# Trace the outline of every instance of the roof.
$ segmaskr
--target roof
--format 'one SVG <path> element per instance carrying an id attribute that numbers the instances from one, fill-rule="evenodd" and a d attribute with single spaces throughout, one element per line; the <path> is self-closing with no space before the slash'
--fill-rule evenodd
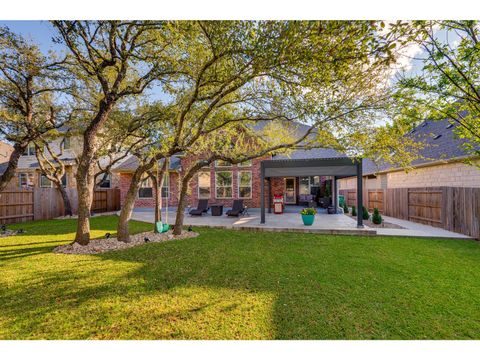
<path id="1" fill-rule="evenodd" d="M 4 173 L 8 166 L 8 162 L 3 162 L 5 163 L 0 163 L 0 175 L 2 175 Z"/>
<path id="2" fill-rule="evenodd" d="M 261 165 L 264 172 L 264 176 L 268 177 L 287 176 L 297 176 L 300 174 L 303 176 L 309 176 L 320 175 L 346 177 L 357 175 L 357 164 L 349 157 L 338 157 L 322 158 L 304 158 L 288 159 L 266 160 L 262 161 Z"/>
<path id="3" fill-rule="evenodd" d="M 138 168 L 139 164 L 138 159 L 136 156 L 131 155 L 123 162 L 113 168 L 113 171 L 117 172 L 121 172 L 123 171 L 127 172 L 134 171 Z M 175 155 L 170 158 L 170 163 L 169 170 L 178 171 L 181 165 L 180 158 Z M 158 164 L 161 165 L 163 162 L 163 160 L 159 160 Z"/>
<path id="4" fill-rule="evenodd" d="M 419 150 L 420 158 L 412 162 L 411 166 L 425 165 L 441 161 L 446 161 L 466 157 L 469 155 L 465 150 L 464 145 L 469 140 L 457 138 L 453 132 L 458 125 L 448 119 L 438 121 L 425 121 L 404 136 L 406 136 L 424 144 L 424 148 Z M 364 159 L 363 164 L 363 172 L 365 175 L 388 171 L 399 168 L 393 164 L 386 163 L 377 165 L 371 159 Z"/>

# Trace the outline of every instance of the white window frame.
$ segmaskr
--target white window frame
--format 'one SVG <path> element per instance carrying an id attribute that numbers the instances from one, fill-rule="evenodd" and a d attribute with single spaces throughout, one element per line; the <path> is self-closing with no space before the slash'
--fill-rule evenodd
<path id="1" fill-rule="evenodd" d="M 218 199 L 231 199 L 234 197 L 233 194 L 234 189 L 233 188 L 233 171 L 225 170 L 215 171 L 215 198 Z M 217 189 L 219 188 L 218 183 L 217 175 L 222 172 L 229 173 L 230 173 L 231 179 L 231 186 L 230 184 L 231 192 L 231 196 L 229 197 L 218 197 Z M 226 186 L 221 186 L 221 188 L 226 188 Z"/>
<path id="2" fill-rule="evenodd" d="M 197 193 L 198 199 L 210 199 L 212 195 L 211 189 L 212 191 L 211 181 L 212 179 L 210 170 L 206 171 L 203 171 L 199 172 L 197 179 Z M 199 179 L 201 174 L 208 174 L 209 180 L 209 185 L 208 187 L 209 191 L 209 195 L 210 196 L 206 197 L 201 196 L 200 191 L 200 183 Z"/>
<path id="3" fill-rule="evenodd" d="M 34 175 L 35 174 L 26 172 L 27 173 L 19 173 L 18 177 L 19 179 L 19 187 L 23 188 L 24 187 L 28 188 L 32 187 L 33 188 L 35 184 L 34 177 Z M 26 185 L 22 185 L 22 176 L 25 176 L 26 180 Z M 29 184 L 29 180 L 31 180 L 30 182 Z"/>
<path id="4" fill-rule="evenodd" d="M 248 170 L 239 170 L 237 174 L 237 190 L 238 198 L 241 199 L 252 199 L 253 193 L 253 180 L 252 175 L 253 177 L 252 171 Z M 248 197 L 241 197 L 240 194 L 240 187 L 247 187 L 245 186 L 241 186 L 240 181 L 241 172 L 242 173 L 249 173 L 250 175 L 250 185 L 249 183 L 250 191 L 250 196 Z"/>
<path id="5" fill-rule="evenodd" d="M 250 163 L 247 165 L 243 165 L 243 163 L 239 163 L 238 166 L 239 167 L 251 167 L 253 164 L 253 160 L 252 159 L 244 161 Z"/>
<path id="6" fill-rule="evenodd" d="M 34 156 L 35 154 L 35 144 L 33 143 L 29 143 L 26 150 L 26 154 L 21 154 L 24 156 Z"/>
<path id="7" fill-rule="evenodd" d="M 112 187 L 112 176 L 109 172 L 107 175 L 107 177 L 109 182 L 109 186 L 108 187 L 104 186 L 100 186 L 100 183 L 98 186 L 99 189 L 111 189 Z M 102 174 L 102 178 L 103 180 L 103 176 Z"/>
<path id="8" fill-rule="evenodd" d="M 52 188 L 53 186 L 53 182 L 47 178 L 44 174 L 40 174 L 39 184 L 41 188 Z M 43 184 L 42 183 L 42 179 L 46 179 L 50 184 L 51 185 L 47 186 Z"/>
<path id="9" fill-rule="evenodd" d="M 142 181 L 139 188 L 137 192 L 137 198 L 142 199 L 152 199 L 153 197 L 153 186 L 151 178 L 147 177 L 149 178 L 147 178 L 143 180 Z M 148 189 L 148 188 L 152 189 L 152 195 L 148 197 L 146 196 L 140 196 L 140 189 Z M 145 186 L 145 184 L 149 185 L 151 186 Z"/>
<path id="10" fill-rule="evenodd" d="M 234 165 L 230 163 L 227 165 L 218 165 L 218 163 L 219 161 L 223 161 L 224 160 L 216 160 L 215 163 L 215 168 L 230 168 Z"/>

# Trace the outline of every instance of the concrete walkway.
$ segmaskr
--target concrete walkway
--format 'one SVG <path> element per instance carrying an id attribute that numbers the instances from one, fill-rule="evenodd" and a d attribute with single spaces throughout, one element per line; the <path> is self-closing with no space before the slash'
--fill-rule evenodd
<path id="1" fill-rule="evenodd" d="M 425 225 L 412 222 L 384 216 L 385 221 L 404 227 L 404 229 L 370 228 L 358 229 L 356 226 L 356 221 L 350 217 L 342 214 L 330 215 L 323 213 L 316 215 L 314 224 L 311 226 L 305 226 L 298 211 L 293 212 L 293 210 L 279 215 L 266 213 L 266 224 L 260 224 L 260 209 L 249 209 L 249 215 L 245 216 L 235 217 L 203 215 L 204 216 L 191 216 L 186 212 L 184 220 L 185 225 L 214 227 L 241 230 L 268 231 L 309 232 L 315 233 L 332 234 L 376 235 L 397 236 L 426 237 L 453 238 L 459 238 L 468 239 L 469 237 L 464 235 Z M 135 209 L 133 213 L 132 218 L 136 220 L 153 223 L 154 219 L 153 209 Z M 175 209 L 169 209 L 168 214 L 168 221 L 171 225 L 175 219 Z M 164 210 L 162 215 L 164 219 L 166 214 Z"/>

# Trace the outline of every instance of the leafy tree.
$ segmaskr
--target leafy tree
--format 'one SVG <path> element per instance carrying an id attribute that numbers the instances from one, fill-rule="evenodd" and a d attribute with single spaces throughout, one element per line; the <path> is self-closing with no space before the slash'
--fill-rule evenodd
<path id="1" fill-rule="evenodd" d="M 0 177 L 0 191 L 4 189 L 15 174 L 19 158 L 25 151 L 29 145 L 45 134 L 60 127 L 66 122 L 67 118 L 59 105 L 62 105 L 58 95 L 70 88 L 64 66 L 66 59 L 57 59 L 54 53 L 43 55 L 37 46 L 27 41 L 20 36 L 3 27 L 0 32 L 0 133 L 3 138 L 12 144 L 14 149 L 10 157 L 8 165 L 5 171 Z M 62 108 L 67 108 L 64 100 Z"/>
<path id="2" fill-rule="evenodd" d="M 414 123 L 428 119 L 433 120 L 448 119 L 455 125 L 454 132 L 459 138 L 468 140 L 465 144 L 465 149 L 471 156 L 468 162 L 480 154 L 480 86 L 480 74 L 478 70 L 480 66 L 480 24 L 478 20 L 466 21 L 423 21 L 399 22 L 392 29 L 391 36 L 401 37 L 401 44 L 418 44 L 423 51 L 423 67 L 420 71 L 411 75 L 402 74 L 398 80 L 395 99 L 402 109 L 402 116 Z M 475 166 L 480 166 L 477 161 Z"/>

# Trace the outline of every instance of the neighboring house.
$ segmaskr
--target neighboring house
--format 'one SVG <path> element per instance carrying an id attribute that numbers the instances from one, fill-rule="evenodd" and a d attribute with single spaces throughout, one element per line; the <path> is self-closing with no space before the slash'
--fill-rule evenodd
<path id="1" fill-rule="evenodd" d="M 408 136 L 424 143 L 425 147 L 420 150 L 421 159 L 414 161 L 407 173 L 403 168 L 399 168 L 389 164 L 377 165 L 369 159 L 363 159 L 364 189 L 379 189 L 425 187 L 447 186 L 454 187 L 480 187 L 480 171 L 478 167 L 469 165 L 464 162 L 469 157 L 463 146 L 467 140 L 455 137 L 453 131 L 457 125 L 446 120 L 440 121 L 425 121 L 410 132 Z M 356 178 L 339 179 L 339 189 L 356 189 Z M 473 158 L 472 161 L 478 164 L 480 160 Z"/>
<path id="2" fill-rule="evenodd" d="M 35 153 L 35 147 L 33 143 L 28 147 L 23 155 L 19 159 L 15 177 L 11 181 L 8 186 L 9 189 L 20 188 L 29 189 L 37 187 L 54 187 L 52 183 L 41 171 Z M 49 144 L 53 152 L 57 154 L 61 154 L 60 158 L 65 165 L 65 175 L 63 179 L 64 188 L 76 188 L 76 182 L 75 178 L 76 172 L 76 157 L 82 150 L 81 138 L 77 136 L 71 136 L 65 131 L 65 136 L 61 136 L 53 141 Z M 99 188 L 113 188 L 119 185 L 115 178 L 109 173 Z M 48 153 L 45 149 L 45 153 L 48 159 Z"/>
<path id="3" fill-rule="evenodd" d="M 251 208 L 260 208 L 260 163 L 265 160 L 278 160 L 287 158 L 304 159 L 342 157 L 342 155 L 330 149 L 295 150 L 289 155 L 276 155 L 259 158 L 239 164 L 233 165 L 222 161 L 218 161 L 203 169 L 190 182 L 188 206 L 196 206 L 199 199 L 208 199 L 210 204 L 222 204 L 230 207 L 235 199 L 243 199 L 245 205 Z M 323 197 L 331 195 L 331 177 L 318 175 L 314 176 L 280 177 L 272 178 L 272 195 L 279 194 L 284 195 L 285 203 L 294 205 L 306 203 L 310 199 L 314 200 Z M 177 206 L 179 197 L 179 181 L 183 171 L 193 159 L 186 156 L 180 155 L 171 157 L 169 173 L 165 178 L 162 194 L 164 199 L 168 201 L 168 206 Z M 138 166 L 138 160 L 132 156 L 112 171 L 118 174 L 121 194 L 121 203 L 123 204 L 133 173 Z M 153 208 L 155 191 L 150 180 L 145 180 L 138 192 L 135 207 L 142 208 Z"/>
<path id="4" fill-rule="evenodd" d="M 10 156 L 13 151 L 13 147 L 10 145 L 2 141 L 0 141 L 0 164 L 7 163 L 9 162 Z"/>

